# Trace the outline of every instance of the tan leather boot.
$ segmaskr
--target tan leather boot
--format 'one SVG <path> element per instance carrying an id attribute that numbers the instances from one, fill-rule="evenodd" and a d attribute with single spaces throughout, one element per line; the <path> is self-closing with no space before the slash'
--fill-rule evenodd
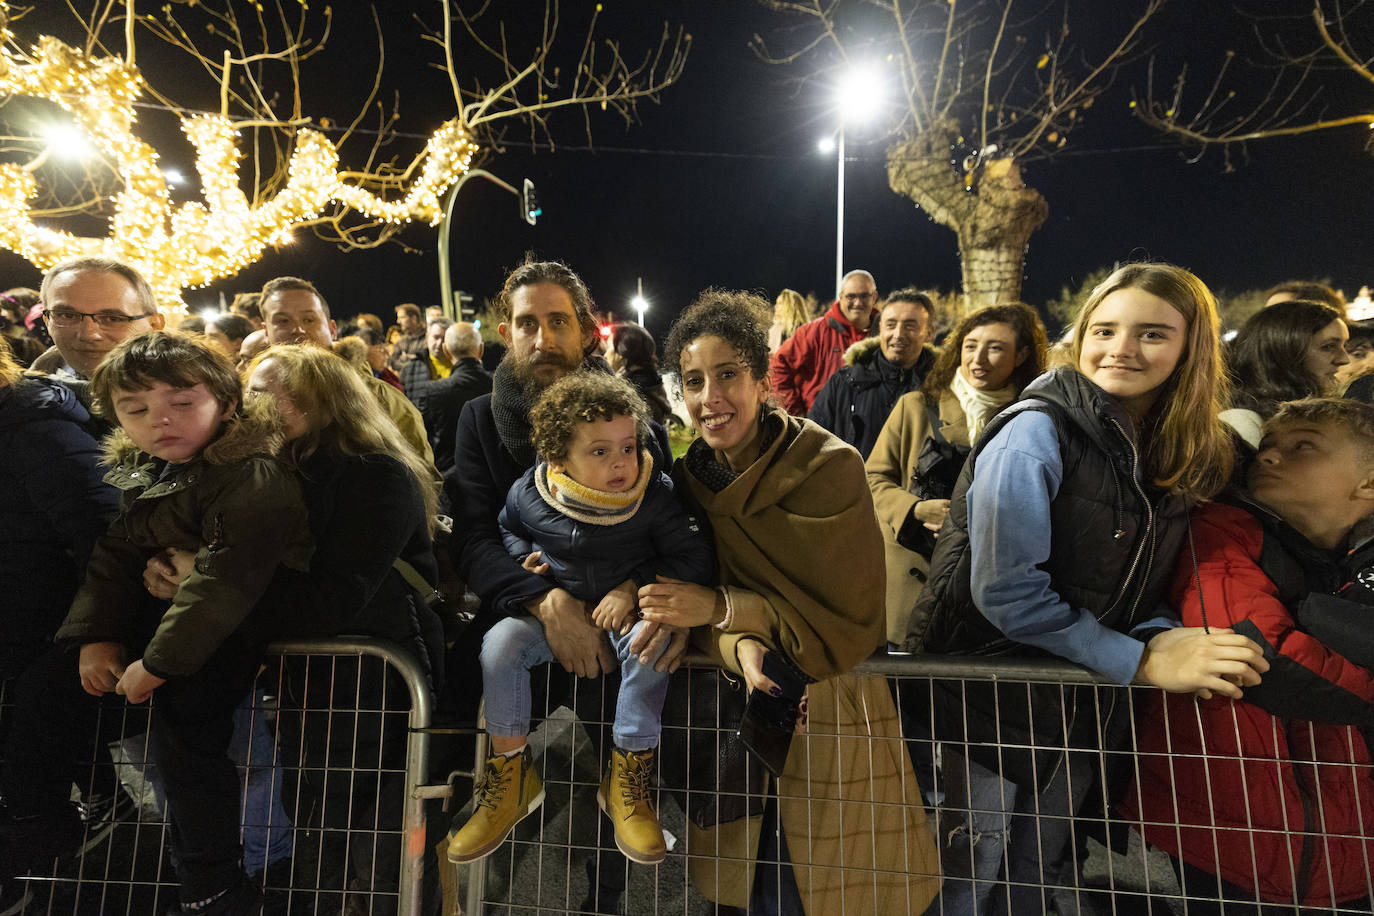
<path id="1" fill-rule="evenodd" d="M 612 821 L 618 848 L 629 859 L 640 864 L 657 865 L 666 858 L 666 847 L 662 829 L 651 801 L 650 778 L 653 769 L 654 751 L 630 752 L 615 748 L 597 794 L 598 804 Z"/>

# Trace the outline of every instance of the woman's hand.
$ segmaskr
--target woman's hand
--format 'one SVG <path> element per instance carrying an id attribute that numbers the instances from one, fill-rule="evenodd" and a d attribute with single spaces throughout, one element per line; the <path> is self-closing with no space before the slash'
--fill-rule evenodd
<path id="1" fill-rule="evenodd" d="M 657 623 L 686 628 L 718 623 L 724 620 L 726 611 L 724 597 L 719 591 L 659 575 L 655 583 L 641 587 L 638 594 L 640 611 L 643 619 Z"/>
<path id="2" fill-rule="evenodd" d="M 145 586 L 152 595 L 164 600 L 172 600 L 181 583 L 188 577 L 194 568 L 195 553 L 177 548 L 166 548 L 148 560 L 143 573 L 143 579 Z"/>
<path id="3" fill-rule="evenodd" d="M 1153 637 L 1146 646 L 1137 673 L 1137 680 L 1157 686 L 1169 692 L 1193 692 L 1202 699 L 1210 699 L 1215 693 L 1238 700 L 1243 696 L 1242 686 L 1255 686 L 1269 667 L 1260 648 L 1249 638 L 1235 633 L 1229 628 L 1178 627 L 1168 630 Z"/>
<path id="4" fill-rule="evenodd" d="M 771 695 L 777 697 L 782 695 L 782 688 L 763 674 L 762 667 L 766 654 L 771 650 L 757 639 L 747 638 L 737 642 L 737 658 L 741 672 L 750 689 L 765 691 Z"/>
<path id="5" fill-rule="evenodd" d="M 165 683 L 165 679 L 156 676 L 148 672 L 144 666 L 140 658 L 127 667 L 115 687 L 115 692 L 126 697 L 130 703 L 140 704 L 146 701 L 156 689 Z"/>
<path id="6" fill-rule="evenodd" d="M 919 501 L 912 508 L 913 515 L 928 529 L 938 534 L 948 513 L 951 500 L 945 499 L 931 499 Z"/>
<path id="7" fill-rule="evenodd" d="M 115 642 L 87 643 L 80 648 L 78 669 L 83 689 L 90 695 L 98 697 L 115 690 L 119 680 L 125 672 L 125 650 L 122 644 Z"/>

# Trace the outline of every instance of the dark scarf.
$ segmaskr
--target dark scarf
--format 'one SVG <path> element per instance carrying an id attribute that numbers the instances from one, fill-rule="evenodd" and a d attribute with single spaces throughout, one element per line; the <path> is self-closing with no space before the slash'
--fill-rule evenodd
<path id="1" fill-rule="evenodd" d="M 514 373 L 509 362 L 503 359 L 493 374 L 491 404 L 494 423 L 502 443 L 510 454 L 524 467 L 534 466 L 536 459 L 536 454 L 531 441 L 530 411 L 538 397 L 531 397 Z M 610 374 L 609 366 L 600 356 L 590 355 L 585 357 L 579 369 L 586 371 L 596 371 Z"/>
<path id="2" fill-rule="evenodd" d="M 720 493 L 736 480 L 742 473 L 732 469 L 722 456 L 708 445 L 703 438 L 699 437 L 692 442 L 684 458 L 688 470 L 714 493 Z M 784 424 L 782 417 L 765 408 L 760 408 L 760 437 L 758 455 L 762 455 L 783 430 Z"/>

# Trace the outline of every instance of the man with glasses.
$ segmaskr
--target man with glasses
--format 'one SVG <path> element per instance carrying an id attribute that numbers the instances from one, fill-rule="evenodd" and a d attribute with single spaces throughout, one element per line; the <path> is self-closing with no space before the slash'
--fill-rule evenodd
<path id="1" fill-rule="evenodd" d="M 34 362 L 34 368 L 62 377 L 86 379 L 114 347 L 128 337 L 165 326 L 152 290 L 144 278 L 133 267 L 113 259 L 83 256 L 64 260 L 50 269 L 43 279 L 40 290 L 44 320 L 55 346 Z"/>
<path id="2" fill-rule="evenodd" d="M 867 337 L 877 315 L 878 293 L 873 276 L 865 270 L 854 270 L 843 276 L 837 300 L 824 315 L 802 325 L 771 357 L 770 372 L 773 389 L 783 407 L 793 416 L 806 416 L 817 396 L 828 380 L 842 365 L 844 352 L 852 344 Z"/>

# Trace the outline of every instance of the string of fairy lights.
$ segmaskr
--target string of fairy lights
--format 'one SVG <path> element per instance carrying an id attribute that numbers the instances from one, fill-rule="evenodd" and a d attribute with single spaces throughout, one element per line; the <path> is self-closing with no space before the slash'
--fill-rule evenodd
<path id="1" fill-rule="evenodd" d="M 443 218 L 441 196 L 468 168 L 478 146 L 458 120 L 446 122 L 427 139 L 423 166 L 399 199 L 389 200 L 340 178 L 338 150 L 322 133 L 307 129 L 297 131 L 283 186 L 268 199 L 252 205 L 239 186 L 238 132 L 230 118 L 201 114 L 182 118 L 181 125 L 195 152 L 203 199 L 173 206 L 157 151 L 134 134 L 136 101 L 145 90 L 141 72 L 118 57 L 90 57 L 50 36 L 42 36 L 27 53 L 16 50 L 10 30 L 0 28 L 0 97 L 15 95 L 46 99 L 68 112 L 96 150 L 114 164 L 122 183 L 106 237 L 88 237 L 40 226 L 33 221 L 30 204 L 39 191 L 32 170 L 21 164 L 0 164 L 0 245 L 44 270 L 65 258 L 79 255 L 112 257 L 134 265 L 151 283 L 160 301 L 171 310 L 183 310 L 182 292 L 235 273 L 260 258 L 267 247 L 289 241 L 293 227 L 317 218 L 330 206 L 342 204 L 366 218 L 394 224 L 420 220 L 435 225 Z"/>

